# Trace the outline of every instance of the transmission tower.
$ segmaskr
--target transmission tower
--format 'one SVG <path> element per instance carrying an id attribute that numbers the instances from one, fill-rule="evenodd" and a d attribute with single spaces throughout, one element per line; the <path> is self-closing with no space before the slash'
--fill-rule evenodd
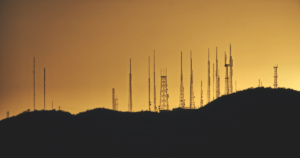
<path id="1" fill-rule="evenodd" d="M 169 110 L 168 100 L 167 85 L 167 70 L 164 71 L 163 69 L 163 72 L 161 76 L 161 82 L 160 97 L 160 110 Z"/>
<path id="2" fill-rule="evenodd" d="M 233 60 L 231 54 L 231 43 L 230 45 L 230 57 L 229 61 L 230 67 L 230 71 L 229 86 L 229 93 L 231 94 L 233 90 L 232 80 L 233 74 Z"/>
<path id="3" fill-rule="evenodd" d="M 225 79 L 225 94 L 228 95 L 229 93 L 229 82 L 228 71 L 228 67 L 231 67 L 229 66 L 231 65 L 226 63 L 227 56 L 226 55 L 226 51 L 225 54 L 225 66 L 226 70 Z"/>
<path id="4" fill-rule="evenodd" d="M 213 65 L 213 101 L 214 99 L 214 81 L 215 83 L 214 75 L 215 77 L 214 68 L 214 62 Z"/>
<path id="5" fill-rule="evenodd" d="M 129 82 L 129 98 L 128 111 L 131 112 L 132 112 L 132 81 L 131 66 L 131 58 L 130 60 L 130 67 Z"/>
<path id="6" fill-rule="evenodd" d="M 190 109 L 195 109 L 194 97 L 193 84 L 193 77 L 192 62 L 192 51 L 190 52 L 191 60 L 191 71 L 190 86 Z"/>
<path id="7" fill-rule="evenodd" d="M 180 90 L 180 94 L 179 107 L 184 108 L 185 108 L 184 92 L 183 82 L 183 78 L 182 63 L 182 51 L 181 53 L 181 77 Z"/>
<path id="8" fill-rule="evenodd" d="M 148 71 L 149 75 L 148 76 L 148 83 L 149 97 L 149 104 L 148 102 L 149 106 L 149 111 L 151 111 L 151 107 L 150 94 L 150 57 L 148 57 L 148 66 L 149 64 L 148 69 L 149 67 Z"/>
<path id="9" fill-rule="evenodd" d="M 112 109 L 114 110 L 118 110 L 117 96 L 116 98 L 115 94 L 115 90 L 113 87 L 112 92 Z"/>
<path id="10" fill-rule="evenodd" d="M 154 67 L 153 72 L 154 70 L 154 76 L 153 74 L 154 78 L 153 81 L 154 79 L 154 108 L 153 106 L 155 113 L 157 111 L 156 102 L 156 91 L 155 78 L 155 49 L 154 51 Z"/>
<path id="11" fill-rule="evenodd" d="M 35 56 L 33 59 L 33 106 L 34 108 L 33 109 L 35 110 Z"/>
<path id="12" fill-rule="evenodd" d="M 278 78 L 277 74 L 277 70 L 278 66 L 275 66 L 274 69 L 274 88 L 277 88 L 278 84 L 277 83 L 277 78 Z"/>
<path id="13" fill-rule="evenodd" d="M 210 101 L 210 67 L 209 54 L 209 48 L 208 50 L 208 83 L 207 96 L 208 100 L 207 103 L 211 102 Z"/>
<path id="14" fill-rule="evenodd" d="M 44 67 L 44 111 L 45 109 L 45 98 L 46 90 L 45 92 L 46 86 L 46 71 Z"/>
<path id="15" fill-rule="evenodd" d="M 201 98 L 200 96 L 201 100 L 200 103 L 200 107 L 203 107 L 203 95 L 202 84 L 202 80 L 201 82 Z"/>
<path id="16" fill-rule="evenodd" d="M 219 88 L 220 84 L 219 85 L 220 78 L 219 80 L 218 66 L 217 51 L 217 46 L 216 48 L 216 98 L 220 97 L 220 86 Z"/>

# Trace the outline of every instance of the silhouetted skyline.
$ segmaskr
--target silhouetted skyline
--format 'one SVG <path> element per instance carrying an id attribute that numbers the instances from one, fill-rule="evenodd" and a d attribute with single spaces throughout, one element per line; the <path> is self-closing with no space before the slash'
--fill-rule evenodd
<path id="1" fill-rule="evenodd" d="M 148 89 L 148 56 L 153 64 L 153 50 L 155 50 L 156 84 L 157 94 L 160 87 L 160 78 L 159 69 L 168 68 L 168 79 L 169 109 L 179 107 L 181 54 L 182 58 L 183 81 L 185 105 L 189 106 L 190 64 L 190 51 L 193 51 L 193 85 L 196 107 L 200 107 L 200 95 L 201 81 L 203 81 L 203 102 L 207 104 L 207 50 L 210 49 L 210 66 L 216 63 L 215 48 L 218 47 L 218 64 L 220 79 L 220 93 L 224 94 L 225 82 L 224 51 L 229 52 L 230 43 L 234 60 L 234 71 L 232 83 L 237 81 L 237 88 L 234 84 L 232 89 L 245 89 L 258 86 L 257 82 L 259 78 L 264 87 L 273 87 L 274 81 L 274 66 L 278 64 L 278 87 L 284 87 L 300 90 L 300 44 L 300 2 L 291 0 L 283 1 L 208 1 L 121 1 L 53 1 L 47 0 L 38 2 L 18 0 L 14 2 L 4 0 L 0 2 L 0 92 L 0 120 L 6 117 L 6 112 L 13 116 L 27 109 L 33 109 L 33 57 L 35 57 L 35 86 L 36 110 L 44 109 L 43 86 L 43 69 L 47 68 L 46 93 L 46 110 L 50 110 L 52 101 L 55 109 L 61 108 L 72 113 L 76 113 L 90 109 L 102 107 L 111 109 L 112 103 L 111 91 L 113 87 L 118 95 L 118 111 L 128 111 L 129 73 L 128 67 L 130 57 L 132 61 L 132 111 L 149 110 Z M 152 109 L 153 107 L 153 65 L 150 69 Z M 211 82 L 210 98 L 212 101 L 213 89 Z M 157 103 L 160 95 L 156 95 Z M 210 68 L 211 79 L 213 72 Z"/>

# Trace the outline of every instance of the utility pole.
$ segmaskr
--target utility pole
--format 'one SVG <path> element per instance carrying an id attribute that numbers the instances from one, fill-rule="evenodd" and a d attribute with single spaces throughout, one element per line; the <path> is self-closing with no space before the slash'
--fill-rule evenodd
<path id="1" fill-rule="evenodd" d="M 183 82 L 183 78 L 182 63 L 182 51 L 181 54 L 181 77 L 180 90 L 180 94 L 179 107 L 180 107 L 184 109 L 185 107 L 184 92 Z"/>

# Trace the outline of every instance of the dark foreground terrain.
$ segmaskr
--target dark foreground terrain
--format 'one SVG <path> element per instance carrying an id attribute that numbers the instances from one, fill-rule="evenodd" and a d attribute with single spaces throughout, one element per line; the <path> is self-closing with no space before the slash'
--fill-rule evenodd
<path id="1" fill-rule="evenodd" d="M 62 111 L 44 111 L 24 112 L 17 116 L 0 121 L 1 155 L 8 154 L 12 157 L 16 155 L 44 157 L 52 156 L 59 157 L 127 157 L 191 157 L 214 156 L 223 157 L 234 156 L 245 157 L 249 156 L 262 157 L 278 156 L 282 157 L 299 156 L 300 130 L 299 126 L 300 116 L 300 92 L 288 89 L 255 88 L 220 97 L 203 108 L 192 110 L 174 109 L 170 112 L 159 113 L 149 112 L 139 112 L 135 113 L 119 112 L 101 108 L 88 111 L 75 115 Z"/>

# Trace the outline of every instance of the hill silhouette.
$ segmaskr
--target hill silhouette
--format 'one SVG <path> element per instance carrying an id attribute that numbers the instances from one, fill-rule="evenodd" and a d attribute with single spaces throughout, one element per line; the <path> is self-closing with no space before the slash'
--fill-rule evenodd
<path id="1" fill-rule="evenodd" d="M 0 121 L 1 141 L 5 146 L 1 149 L 13 156 L 22 153 L 29 153 L 34 156 L 54 156 L 58 157 L 85 156 L 93 156 L 97 155 L 107 157 L 123 156 L 140 157 L 159 157 L 230 156 L 277 156 L 281 153 L 285 158 L 289 154 L 298 155 L 299 134 L 300 108 L 300 92 L 288 89 L 255 88 L 257 89 L 249 89 L 218 98 L 202 108 L 193 110 L 175 108 L 171 112 L 157 113 L 147 111 L 130 113 L 126 112 L 121 112 L 100 108 L 73 115 L 63 111 L 42 111 L 24 112 L 16 116 Z"/>

